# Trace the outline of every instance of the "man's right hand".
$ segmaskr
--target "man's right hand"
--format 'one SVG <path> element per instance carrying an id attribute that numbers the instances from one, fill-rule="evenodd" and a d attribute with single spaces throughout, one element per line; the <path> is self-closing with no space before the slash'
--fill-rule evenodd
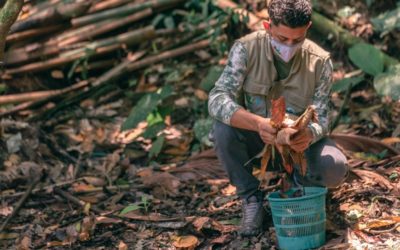
<path id="1" fill-rule="evenodd" d="M 258 132 L 260 136 L 264 143 L 269 144 L 274 144 L 276 137 L 277 130 L 272 126 L 269 118 L 263 118 L 259 120 L 258 125 Z"/>

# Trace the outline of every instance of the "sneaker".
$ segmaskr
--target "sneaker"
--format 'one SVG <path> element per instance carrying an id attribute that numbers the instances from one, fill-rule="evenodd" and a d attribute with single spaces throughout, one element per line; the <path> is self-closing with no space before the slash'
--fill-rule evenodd
<path id="1" fill-rule="evenodd" d="M 263 231 L 263 223 L 266 212 L 263 206 L 262 199 L 257 199 L 256 196 L 252 196 L 247 199 L 242 199 L 242 215 L 243 215 L 239 232 L 240 236 L 247 237 L 255 236 L 259 234 Z"/>

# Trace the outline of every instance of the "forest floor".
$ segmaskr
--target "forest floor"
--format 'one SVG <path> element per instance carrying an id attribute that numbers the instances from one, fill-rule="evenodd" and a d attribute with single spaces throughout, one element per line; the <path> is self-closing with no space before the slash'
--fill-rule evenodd
<path id="1" fill-rule="evenodd" d="M 0 249 L 244 249 L 277 249 L 277 239 L 267 198 L 264 203 L 267 210 L 266 231 L 253 238 L 241 238 L 236 233 L 241 219 L 241 203 L 220 164 L 207 137 L 211 122 L 207 113 L 207 93 L 222 70 L 227 56 L 227 49 L 205 47 L 191 54 L 155 63 L 125 76 L 121 82 L 88 92 L 77 101 L 68 95 L 62 95 L 8 116 L 2 116 L 1 129 L 0 160 L 4 163 L 0 172 L 0 224 Z M 351 168 L 350 175 L 341 186 L 328 192 L 326 202 L 326 244 L 318 249 L 400 249 L 400 102 L 387 96 L 382 96 L 375 90 L 373 77 L 360 71 L 348 57 L 346 48 L 311 30 L 309 37 L 333 54 L 335 86 L 331 99 L 333 107 L 332 120 L 338 120 L 331 136 L 346 154 Z M 370 18 L 396 7 L 396 2 L 342 0 L 325 2 L 316 6 L 317 10 L 333 20 L 353 34 L 366 40 L 398 59 L 400 49 L 398 29 L 381 36 L 372 30 Z M 47 73 L 21 74 L 8 81 L 8 94 L 58 88 L 54 77 L 60 74 L 61 70 L 53 69 Z M 250 32 L 243 24 L 233 32 L 231 20 L 220 32 L 227 32 L 228 41 Z M 246 8 L 259 15 L 263 15 L 261 1 L 240 1 Z M 160 39 L 134 49 L 152 48 L 163 45 L 171 47 L 172 36 L 165 40 Z M 352 87 L 338 85 L 340 80 L 353 76 L 362 78 Z M 279 190 L 277 177 L 270 180 L 269 192 Z M 120 130 L 126 125 L 127 117 L 138 122 L 126 130 Z M 222 11 L 210 6 L 208 16 Z M 168 14 L 177 12 L 164 12 L 164 25 L 168 27 Z M 200 41 L 191 37 L 178 45 Z M 142 119 L 130 115 L 146 112 Z M 93 71 L 88 79 L 99 75 L 99 71 Z M 204 15 L 198 7 L 195 17 Z M 182 10 L 188 11 L 192 6 L 187 4 Z M 5 112 L 11 107 L 7 106 L 0 112 Z M 336 16 L 340 9 L 343 16 Z M 128 56 L 136 55 L 127 51 Z"/>

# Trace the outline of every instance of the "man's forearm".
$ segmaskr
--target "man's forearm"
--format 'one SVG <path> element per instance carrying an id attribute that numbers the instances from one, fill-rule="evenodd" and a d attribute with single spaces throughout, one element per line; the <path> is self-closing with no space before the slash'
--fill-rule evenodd
<path id="1" fill-rule="evenodd" d="M 236 111 L 232 116 L 230 121 L 230 125 L 234 127 L 249 130 L 258 132 L 259 130 L 259 123 L 266 119 L 258 115 L 252 113 L 242 108 Z"/>

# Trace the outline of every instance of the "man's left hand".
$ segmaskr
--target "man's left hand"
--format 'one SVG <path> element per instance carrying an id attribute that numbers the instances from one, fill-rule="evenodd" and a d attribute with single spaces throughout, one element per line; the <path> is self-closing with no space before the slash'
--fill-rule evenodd
<path id="1" fill-rule="evenodd" d="M 276 143 L 282 145 L 289 145 L 294 151 L 299 152 L 304 152 L 312 141 L 313 140 L 313 136 L 311 130 L 307 128 L 305 129 L 299 130 L 292 128 L 283 128 L 278 132 L 277 136 Z"/>
<path id="2" fill-rule="evenodd" d="M 294 151 L 299 152 L 304 152 L 309 146 L 313 139 L 313 135 L 310 129 L 309 128 L 305 128 L 296 132 L 296 133 L 290 136 L 290 146 Z"/>

